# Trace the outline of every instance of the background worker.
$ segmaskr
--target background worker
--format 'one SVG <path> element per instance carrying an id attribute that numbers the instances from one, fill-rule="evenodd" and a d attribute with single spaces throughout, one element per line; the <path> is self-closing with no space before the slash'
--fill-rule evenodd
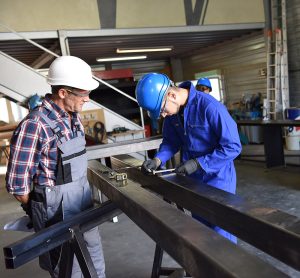
<path id="1" fill-rule="evenodd" d="M 209 94 L 212 90 L 212 88 L 210 80 L 207 78 L 201 78 L 197 81 L 196 88 L 199 91 L 203 91 L 201 92 L 207 93 Z"/>
<path id="2" fill-rule="evenodd" d="M 144 162 L 141 169 L 144 173 L 148 173 L 162 166 L 174 155 L 181 149 L 182 152 L 183 163 L 176 168 L 176 173 L 184 175 L 189 175 L 209 185 L 234 194 L 236 190 L 236 174 L 233 160 L 238 156 L 241 151 L 241 146 L 238 132 L 236 124 L 224 106 L 211 96 L 195 89 L 191 82 L 185 82 L 185 88 L 175 87 L 168 77 L 163 74 L 151 73 L 143 76 L 138 83 L 136 89 L 136 97 L 139 105 L 150 113 L 150 117 L 157 118 L 160 116 L 165 117 L 162 134 L 163 134 L 163 139 L 158 152 L 153 159 L 148 160 Z M 198 216 L 192 215 L 196 218 L 214 229 L 223 236 L 236 243 L 236 238 L 232 235 L 216 226 L 211 225 Z"/>
<path id="3" fill-rule="evenodd" d="M 62 220 L 68 219 L 86 209 L 92 207 L 91 193 L 87 177 L 87 156 L 85 146 L 84 130 L 80 120 L 79 113 L 85 103 L 89 101 L 89 93 L 98 87 L 99 83 L 93 79 L 90 66 L 80 59 L 72 56 L 63 56 L 55 59 L 50 66 L 47 81 L 51 86 L 52 94 L 47 94 L 41 105 L 29 113 L 19 125 L 15 131 L 11 140 L 11 149 L 6 178 L 6 184 L 8 192 L 14 195 L 17 200 L 21 202 L 24 209 L 31 218 L 36 232 Z M 103 254 L 99 230 L 95 227 L 83 235 L 99 277 L 105 277 L 105 270 Z M 61 246 L 49 252 L 40 257 L 40 266 L 44 269 L 49 271 L 52 277 L 58 277 Z M 72 272 L 72 277 L 83 277 L 76 257 L 74 256 Z"/>
<path id="4" fill-rule="evenodd" d="M 41 106 L 42 102 L 42 101 L 41 97 L 36 94 L 32 95 L 32 96 L 28 98 L 27 103 L 27 104 L 29 111 L 31 111 L 38 107 L 39 106 Z"/>

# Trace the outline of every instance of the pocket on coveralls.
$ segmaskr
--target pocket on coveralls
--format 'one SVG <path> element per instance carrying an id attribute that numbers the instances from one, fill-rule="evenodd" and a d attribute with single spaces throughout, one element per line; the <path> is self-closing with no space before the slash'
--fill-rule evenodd
<path id="1" fill-rule="evenodd" d="M 32 219 L 33 225 L 35 231 L 39 231 L 44 228 L 45 228 L 47 219 L 47 215 L 46 210 L 43 203 L 31 200 Z"/>

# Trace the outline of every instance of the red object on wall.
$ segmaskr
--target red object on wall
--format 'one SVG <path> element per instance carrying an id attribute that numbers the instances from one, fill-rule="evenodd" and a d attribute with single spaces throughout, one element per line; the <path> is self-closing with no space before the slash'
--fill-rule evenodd
<path id="1" fill-rule="evenodd" d="M 121 79 L 127 79 L 125 78 L 133 79 L 133 73 L 132 69 L 118 69 L 114 70 L 98 71 L 93 71 L 93 74 L 97 77 L 104 80 Z"/>
<path id="2" fill-rule="evenodd" d="M 145 131 L 145 136 L 147 137 L 151 137 L 151 129 L 150 125 L 144 125 Z"/>

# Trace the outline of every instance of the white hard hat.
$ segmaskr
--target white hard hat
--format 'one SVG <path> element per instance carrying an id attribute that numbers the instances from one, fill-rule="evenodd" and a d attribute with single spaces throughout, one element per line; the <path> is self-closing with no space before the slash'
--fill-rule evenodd
<path id="1" fill-rule="evenodd" d="M 55 59 L 51 64 L 49 68 L 48 74 L 47 81 L 51 86 L 55 86 L 64 85 L 83 90 L 94 90 L 99 86 L 99 82 L 93 79 L 92 75 L 91 68 L 86 62 L 81 59 L 77 57 L 71 56 L 62 56 Z"/>

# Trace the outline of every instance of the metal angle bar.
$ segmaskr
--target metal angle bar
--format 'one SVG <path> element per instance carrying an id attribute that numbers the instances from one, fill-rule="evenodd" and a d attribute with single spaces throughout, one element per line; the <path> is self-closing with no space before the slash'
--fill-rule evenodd
<path id="1" fill-rule="evenodd" d="M 7 268 L 15 268 L 50 250 L 60 245 L 64 242 L 72 238 L 69 228 L 79 224 L 83 232 L 84 232 L 91 228 L 91 223 L 95 226 L 105 222 L 109 220 L 113 217 L 121 213 L 114 204 L 110 203 L 105 206 L 91 209 L 83 212 L 68 220 L 56 224 L 39 232 L 33 234 L 3 248 L 5 259 L 8 264 Z"/>
<path id="2" fill-rule="evenodd" d="M 89 252 L 86 245 L 83 235 L 78 226 L 72 228 L 72 232 L 73 238 L 71 241 L 71 246 L 76 256 L 82 272 L 85 278 L 97 278 L 98 276 L 94 265 Z"/>
<path id="3" fill-rule="evenodd" d="M 91 183 L 97 187 L 125 213 L 158 244 L 180 264 L 194 277 L 274 277 L 286 277 L 286 275 L 258 258 L 248 253 L 241 248 L 232 243 L 204 225 L 196 221 L 186 214 L 170 205 L 157 196 L 142 188 L 140 184 L 127 180 L 127 184 L 123 184 L 119 182 L 109 179 L 109 175 L 103 173 L 109 169 L 97 161 L 89 161 L 88 176 Z"/>
<path id="4" fill-rule="evenodd" d="M 273 208 L 269 208 L 248 202 L 239 196 L 231 194 L 204 184 L 196 180 L 186 177 L 179 176 L 175 174 L 165 176 L 164 179 L 153 175 L 148 176 L 133 168 L 127 168 L 126 172 L 129 178 L 138 182 L 150 189 L 181 206 L 206 219 L 210 222 L 221 227 L 287 264 L 299 270 L 300 268 L 300 219 L 295 216 L 286 213 Z M 117 167 L 128 165 L 127 163 L 123 163 L 114 157 L 111 164 L 119 166 Z"/>
<path id="5" fill-rule="evenodd" d="M 117 143 L 109 144 L 94 146 L 87 147 L 87 152 L 88 158 L 89 160 L 102 158 L 106 157 L 110 157 L 116 155 L 132 153 L 149 150 L 156 149 L 158 148 L 162 141 L 162 137 L 155 137 L 151 138 L 146 138 L 133 140 Z"/>
<path id="6" fill-rule="evenodd" d="M 151 278 L 159 278 L 160 274 L 161 274 L 160 272 L 162 263 L 163 255 L 163 251 L 159 245 L 157 244 L 156 244 L 154 256 L 154 259 L 152 269 Z"/>
<path id="7" fill-rule="evenodd" d="M 70 242 L 65 242 L 62 247 L 62 251 L 61 258 L 59 265 L 59 274 L 58 278 L 71 278 L 72 272 L 73 261 L 74 257 L 74 253 L 71 247 Z"/>

